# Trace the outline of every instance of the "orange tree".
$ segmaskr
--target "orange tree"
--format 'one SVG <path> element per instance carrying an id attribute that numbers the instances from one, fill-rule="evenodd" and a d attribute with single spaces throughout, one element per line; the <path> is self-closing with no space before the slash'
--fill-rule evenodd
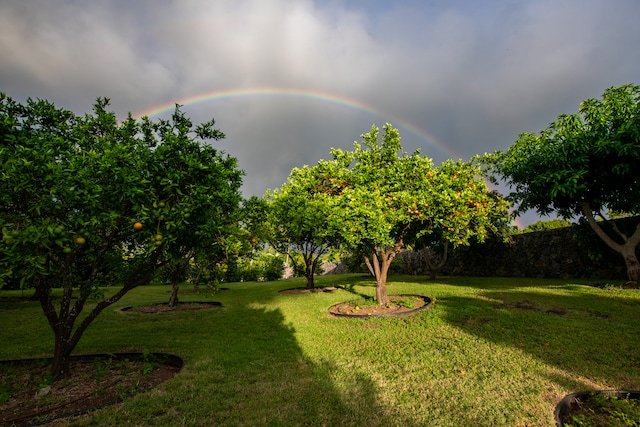
<path id="1" fill-rule="evenodd" d="M 150 183 L 156 190 L 156 201 L 152 202 L 150 214 L 155 225 L 153 243 L 163 251 L 163 267 L 173 286 L 169 302 L 171 306 L 178 303 L 179 284 L 185 277 L 188 270 L 192 264 L 212 256 L 218 261 L 222 259 L 221 248 L 227 238 L 236 234 L 241 211 L 239 207 L 241 200 L 239 191 L 242 173 L 237 169 L 236 158 L 221 155 L 209 145 L 202 146 L 188 137 L 193 127 L 192 122 L 179 111 L 175 111 L 171 122 L 162 119 L 152 126 L 157 139 L 163 142 L 154 151 L 155 160 L 150 167 Z M 196 134 L 203 138 L 218 140 L 225 136 L 219 131 L 212 128 L 212 122 L 196 129 Z"/>
<path id="2" fill-rule="evenodd" d="M 640 264 L 636 250 L 640 245 L 640 221 L 636 220 L 634 226 L 626 230 L 613 225 L 610 229 L 601 225 L 600 219 L 608 219 L 609 212 L 624 212 L 631 215 L 640 215 L 640 121 L 640 85 L 624 85 L 607 89 L 600 99 L 587 99 L 581 103 L 577 113 L 561 115 L 544 130 L 538 133 L 522 133 L 514 144 L 505 152 L 497 152 L 485 156 L 484 161 L 488 168 L 494 175 L 494 179 L 502 178 L 513 191 L 509 196 L 517 205 L 516 214 L 532 209 L 545 216 L 554 212 L 566 219 L 577 217 L 586 220 L 597 236 L 612 249 L 621 255 L 625 262 L 629 281 L 636 284 L 640 281 Z"/>
<path id="3" fill-rule="evenodd" d="M 501 198 L 489 192 L 484 182 L 479 176 L 479 168 L 468 163 L 448 161 L 435 168 L 432 160 L 423 156 L 417 151 L 410 155 L 402 151 L 399 132 L 389 124 L 385 124 L 383 137 L 379 139 L 379 129 L 373 125 L 369 133 L 362 135 L 362 144 L 355 143 L 353 152 L 332 148 L 333 167 L 322 166 L 328 171 L 327 179 L 319 191 L 330 195 L 331 214 L 328 218 L 344 244 L 361 252 L 369 270 L 376 280 L 376 301 L 380 304 L 388 304 L 386 284 L 389 268 L 395 256 L 424 235 L 434 235 L 455 245 L 467 245 L 473 239 L 482 240 L 508 220 L 507 203 Z"/>
<path id="4" fill-rule="evenodd" d="M 474 162 L 467 162 L 447 160 L 425 176 L 432 193 L 435 197 L 434 201 L 436 208 L 432 210 L 429 217 L 417 217 L 408 233 L 408 240 L 415 250 L 421 251 L 431 278 L 435 279 L 436 275 L 444 266 L 451 250 L 460 245 L 467 245 L 473 241 L 483 242 L 490 235 L 507 240 L 510 233 L 510 220 L 508 211 L 509 203 L 496 191 L 490 190 L 482 178 L 482 169 L 474 158 Z"/>
<path id="5" fill-rule="evenodd" d="M 53 360 L 51 371 L 55 378 L 62 378 L 68 371 L 70 355 L 88 326 L 105 308 L 118 301 L 129 291 L 148 282 L 157 268 L 197 247 L 201 248 L 225 230 L 238 207 L 242 172 L 237 169 L 236 161 L 199 140 L 220 139 L 225 135 L 213 128 L 214 120 L 194 127 L 177 106 L 171 121 L 134 120 L 131 116 L 119 123 L 113 113 L 106 110 L 108 99 L 98 99 L 91 114 L 78 116 L 43 100 L 30 100 L 21 104 L 2 94 L 0 98 L 0 223 L 4 240 L 0 247 L 0 267 L 9 276 L 5 280 L 19 281 L 22 287 L 33 287 L 55 337 Z M 117 285 L 115 292 L 102 292 L 102 286 Z"/>

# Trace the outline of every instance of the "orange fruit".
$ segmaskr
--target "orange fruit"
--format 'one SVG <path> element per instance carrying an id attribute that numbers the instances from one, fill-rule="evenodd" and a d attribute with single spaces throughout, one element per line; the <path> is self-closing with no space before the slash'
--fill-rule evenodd
<path id="1" fill-rule="evenodd" d="M 134 222 L 133 228 L 136 230 L 141 230 L 143 227 L 142 223 L 138 222 L 136 222 L 135 224 Z"/>
<path id="2" fill-rule="evenodd" d="M 76 243 L 80 245 L 86 244 L 85 243 L 86 241 L 84 237 L 77 237 L 76 239 Z"/>

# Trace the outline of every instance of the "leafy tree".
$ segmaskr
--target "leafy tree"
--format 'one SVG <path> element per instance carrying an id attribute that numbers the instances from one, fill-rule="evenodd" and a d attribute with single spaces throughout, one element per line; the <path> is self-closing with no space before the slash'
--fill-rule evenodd
<path id="1" fill-rule="evenodd" d="M 417 151 L 411 155 L 401 151 L 400 134 L 389 123 L 384 126 L 385 133 L 380 141 L 378 128 L 373 126 L 369 133 L 362 135 L 362 144 L 354 143 L 354 151 L 332 149 L 333 167 L 321 192 L 331 196 L 332 212 L 330 218 L 344 243 L 362 253 L 369 271 L 376 279 L 376 301 L 381 304 L 388 304 L 386 285 L 388 271 L 393 259 L 411 243 L 422 236 L 435 233 L 453 246 L 467 244 L 473 237 L 481 241 L 495 228 L 498 219 L 507 217 L 506 202 L 488 192 L 485 184 L 477 175 L 479 168 L 468 163 L 448 161 L 435 168 L 431 159 L 424 157 Z"/>
<path id="2" fill-rule="evenodd" d="M 544 130 L 536 134 L 523 132 L 514 144 L 505 152 L 497 152 L 486 156 L 486 162 L 495 175 L 500 177 L 514 190 L 509 197 L 518 204 L 517 214 L 533 208 L 543 216 L 556 211 L 562 218 L 584 217 L 592 229 L 606 244 L 624 258 L 629 281 L 637 284 L 640 274 L 640 266 L 636 251 L 640 241 L 640 220 L 632 233 L 625 232 L 613 226 L 613 232 L 607 233 L 597 219 L 606 219 L 604 212 L 611 211 L 637 215 L 640 211 L 640 193 L 637 188 L 640 183 L 640 86 L 625 85 L 607 89 L 600 99 L 587 99 L 581 103 L 576 114 L 562 114 Z"/>
<path id="3" fill-rule="evenodd" d="M 434 204 L 445 208 L 432 213 L 431 217 L 415 221 L 413 228 L 409 233 L 413 246 L 422 252 L 431 279 L 434 280 L 439 270 L 443 268 L 448 258 L 450 251 L 461 245 L 468 245 L 473 241 L 483 242 L 489 235 L 498 236 L 507 239 L 510 233 L 508 204 L 497 191 L 490 191 L 482 177 L 481 167 L 475 161 L 467 162 L 447 160 L 433 171 L 429 185 L 438 199 Z"/>
<path id="4" fill-rule="evenodd" d="M 243 273 L 243 280 L 262 281 L 274 281 L 282 278 L 284 271 L 284 260 L 282 254 L 278 253 L 274 248 L 266 248 L 259 251 L 250 261 L 249 265 L 245 264 L 245 269 Z"/>
<path id="5" fill-rule="evenodd" d="M 91 322 L 106 308 L 119 300 L 129 291 L 148 282 L 156 269 L 187 253 L 205 236 L 221 233 L 238 205 L 242 172 L 237 169 L 235 160 L 198 141 L 223 137 L 211 121 L 194 127 L 177 106 L 171 121 L 134 120 L 131 116 L 119 123 L 113 113 L 106 110 L 108 99 L 98 99 L 91 114 L 77 116 L 44 100 L 29 100 L 23 105 L 2 94 L 0 98 L 0 207 L 0 224 L 4 240 L 0 247 L 0 268 L 19 278 L 23 287 L 33 287 L 55 336 L 55 346 L 51 370 L 55 378 L 62 378 L 68 371 L 70 355 Z M 99 287 L 117 284 L 118 289 L 107 296 Z"/>
<path id="6" fill-rule="evenodd" d="M 331 186 L 331 173 L 327 168 L 331 163 L 321 162 L 314 167 L 293 168 L 286 183 L 280 188 L 266 193 L 264 199 L 268 202 L 269 222 L 272 228 L 270 243 L 279 251 L 287 254 L 293 265 L 294 270 L 305 277 L 307 281 L 306 287 L 310 289 L 314 288 L 314 279 L 321 257 L 327 253 L 336 240 L 335 221 L 331 220 L 331 205 L 329 201 L 332 192 L 317 191 Z"/>
<path id="7" fill-rule="evenodd" d="M 242 218 L 241 222 L 242 228 L 248 236 L 252 253 L 260 249 L 271 239 L 272 233 L 272 228 L 268 221 L 268 203 L 264 198 L 260 198 L 256 196 L 251 196 L 250 198 L 243 201 L 242 212 Z"/>
<path id="8" fill-rule="evenodd" d="M 174 115 L 173 122 L 162 120 L 153 127 L 158 137 L 163 142 L 154 151 L 155 163 L 150 184 L 156 189 L 157 203 L 153 203 L 152 210 L 155 218 L 165 222 L 170 229 L 172 222 L 184 224 L 179 232 L 170 234 L 171 240 L 168 245 L 161 245 L 166 262 L 163 267 L 171 281 L 172 289 L 169 301 L 169 306 L 175 306 L 178 302 L 179 284 L 185 280 L 187 272 L 194 259 L 200 254 L 210 256 L 219 252 L 219 242 L 231 235 L 237 226 L 239 215 L 241 172 L 237 170 L 236 159 L 228 156 L 222 156 L 210 146 L 203 147 L 188 138 L 193 123 L 178 110 Z M 206 138 L 217 140 L 224 138 L 224 134 L 217 129 L 207 128 Z M 160 228 L 155 237 L 156 242 L 165 241 Z M 188 195 L 189 201 L 182 200 Z"/>

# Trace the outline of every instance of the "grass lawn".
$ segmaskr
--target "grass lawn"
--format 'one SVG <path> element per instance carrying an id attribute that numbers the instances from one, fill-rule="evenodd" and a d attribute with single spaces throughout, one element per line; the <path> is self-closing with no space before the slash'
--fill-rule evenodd
<path id="1" fill-rule="evenodd" d="M 183 293 L 181 301 L 220 301 L 224 308 L 200 311 L 151 314 L 118 312 L 120 307 L 168 301 L 168 286 L 139 287 L 97 318 L 79 344 L 75 354 L 133 351 L 167 352 L 184 357 L 186 365 L 182 373 L 152 391 L 73 420 L 73 425 L 250 426 L 552 426 L 554 405 L 567 393 L 595 389 L 640 389 L 640 291 L 586 287 L 587 281 L 450 277 L 431 282 L 424 277 L 400 276 L 390 277 L 389 294 L 425 294 L 437 300 L 433 308 L 408 318 L 355 319 L 331 318 L 326 310 L 334 303 L 374 294 L 375 281 L 359 274 L 317 277 L 317 286 L 343 285 L 348 288 L 331 293 L 283 295 L 276 291 L 305 285 L 303 278 L 263 283 L 235 283 L 212 297 Z M 0 359 L 50 356 L 53 348 L 52 335 L 37 302 L 9 301 L 5 298 L 20 292 L 2 291 L 0 295 Z"/>

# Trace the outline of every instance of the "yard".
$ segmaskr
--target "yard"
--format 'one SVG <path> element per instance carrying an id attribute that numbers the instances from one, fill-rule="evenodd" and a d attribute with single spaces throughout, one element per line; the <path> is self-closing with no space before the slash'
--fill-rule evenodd
<path id="1" fill-rule="evenodd" d="M 640 389 L 640 292 L 606 286 L 593 280 L 559 280 L 445 277 L 432 282 L 421 276 L 391 276 L 388 285 L 390 294 L 417 294 L 430 296 L 435 302 L 432 308 L 406 318 L 347 319 L 330 316 L 327 308 L 336 303 L 374 295 L 376 282 L 363 275 L 318 276 L 316 286 L 340 286 L 332 293 L 281 294 L 277 291 L 304 286 L 304 278 L 262 283 L 232 283 L 214 295 L 183 293 L 180 301 L 219 301 L 223 307 L 206 310 L 159 313 L 120 312 L 119 308 L 167 302 L 169 287 L 158 285 L 138 287 L 96 319 L 85 334 L 74 354 L 152 351 L 176 354 L 186 361 L 181 373 L 153 390 L 83 416 L 57 421 L 54 425 L 121 425 L 340 426 L 548 426 L 553 425 L 553 410 L 560 399 L 570 392 L 598 389 Z M 51 356 L 53 336 L 38 304 L 20 297 L 20 291 L 0 292 L 0 360 Z"/>

